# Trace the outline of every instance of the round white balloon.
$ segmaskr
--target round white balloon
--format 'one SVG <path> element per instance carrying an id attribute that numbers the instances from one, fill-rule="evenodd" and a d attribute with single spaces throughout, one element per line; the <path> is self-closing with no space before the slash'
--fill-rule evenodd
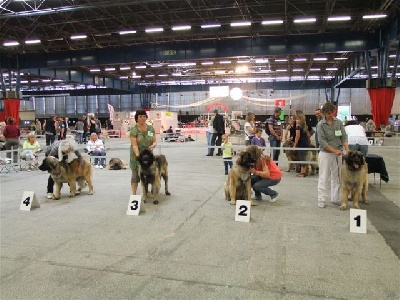
<path id="1" fill-rule="evenodd" d="M 242 98 L 242 94 L 243 94 L 241 89 L 237 87 L 236 87 L 232 89 L 231 88 L 230 94 L 231 98 L 236 101 L 241 99 Z"/>

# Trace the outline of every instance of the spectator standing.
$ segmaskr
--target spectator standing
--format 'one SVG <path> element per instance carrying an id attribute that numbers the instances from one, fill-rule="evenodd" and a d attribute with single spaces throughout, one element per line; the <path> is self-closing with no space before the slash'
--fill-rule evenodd
<path id="1" fill-rule="evenodd" d="M 244 126 L 245 138 L 245 145 L 247 146 L 251 145 L 251 142 L 255 135 L 255 128 L 256 130 L 255 123 L 255 114 L 250 112 L 248 113 L 247 113 Z"/>
<path id="2" fill-rule="evenodd" d="M 309 146 L 309 141 L 310 139 L 306 124 L 304 115 L 297 115 L 295 116 L 296 124 L 296 133 L 293 148 L 308 148 Z M 300 174 L 297 175 L 297 177 L 306 177 L 307 175 L 307 170 L 308 164 L 304 163 L 301 163 L 300 166 L 301 166 L 301 170 Z M 298 152 L 299 160 L 302 161 L 306 161 L 306 158 L 308 150 L 297 150 Z"/>
<path id="3" fill-rule="evenodd" d="M 96 121 L 94 116 L 92 116 L 90 117 L 89 126 L 89 134 L 91 135 L 93 133 L 97 133 L 96 128 Z"/>
<path id="4" fill-rule="evenodd" d="M 279 107 L 275 107 L 274 112 L 274 114 L 269 118 L 267 122 L 268 124 L 270 134 L 268 138 L 268 139 L 270 143 L 270 147 L 279 148 L 281 145 L 283 131 L 282 127 L 282 123 L 280 119 L 279 120 L 279 116 L 281 113 L 281 108 Z M 272 150 L 272 157 L 273 159 L 276 163 L 278 165 L 280 150 Z"/>
<path id="5" fill-rule="evenodd" d="M 216 131 L 213 126 L 213 123 L 214 117 L 211 117 L 208 122 L 208 124 L 206 132 L 207 145 L 209 146 L 208 148 L 208 152 L 206 156 L 212 156 L 213 154 L 213 148 L 211 148 L 212 144 L 212 138 L 214 133 L 216 133 Z"/>
<path id="6" fill-rule="evenodd" d="M 13 117 L 8 117 L 7 120 L 6 125 L 3 131 L 3 135 L 5 138 L 5 150 L 13 150 L 13 163 L 17 163 L 18 161 L 18 150 L 20 145 L 19 141 L 20 135 L 20 128 L 15 124 L 14 119 Z M 7 157 L 11 159 L 11 152 L 7 153 Z"/>
<path id="7" fill-rule="evenodd" d="M 364 156 L 366 156 L 368 152 L 368 140 L 364 129 L 361 125 L 357 124 L 357 121 L 351 120 L 350 119 L 345 127 L 345 130 L 348 137 L 348 141 L 349 149 L 353 151 L 358 151 L 362 152 Z"/>
<path id="8" fill-rule="evenodd" d="M 213 133 L 212 140 L 212 146 L 221 146 L 222 140 L 222 135 L 225 134 L 225 126 L 223 116 L 218 113 L 218 110 L 214 110 L 215 115 L 214 118 L 213 123 L 213 127 L 217 133 Z M 222 154 L 222 149 L 218 148 L 216 156 L 221 156 Z M 209 156 L 213 156 L 214 148 L 212 148 L 211 155 Z"/>
<path id="9" fill-rule="evenodd" d="M 222 137 L 223 143 L 221 144 L 223 151 L 223 155 L 222 155 L 224 163 L 225 173 L 225 175 L 228 175 L 228 166 L 231 170 L 232 169 L 233 163 L 232 159 L 233 155 L 232 143 L 229 140 L 229 139 L 228 135 L 224 134 Z"/>
<path id="10" fill-rule="evenodd" d="M 83 117 L 79 118 L 75 126 L 76 135 L 78 144 L 82 144 L 83 142 L 84 129 L 85 125 L 83 121 L 82 122 L 82 118 Z"/>
<path id="11" fill-rule="evenodd" d="M 317 124 L 318 126 L 318 122 L 322 119 L 322 115 L 321 110 L 322 109 L 318 108 L 315 111 L 315 115 L 317 120 Z M 316 147 L 319 148 L 318 136 L 317 131 L 317 127 L 316 125 L 315 139 Z"/>
<path id="12" fill-rule="evenodd" d="M 322 107 L 323 119 L 318 123 L 317 128 L 318 138 L 320 149 L 318 160 L 319 166 L 318 191 L 318 207 L 323 208 L 325 207 L 325 203 L 328 198 L 328 183 L 329 175 L 331 178 L 331 191 L 330 195 L 332 204 L 340 205 L 340 189 L 341 187 L 340 178 L 342 163 L 342 149 L 349 151 L 346 132 L 344 127 L 342 121 L 334 117 L 335 105 L 329 102 Z"/>
<path id="13" fill-rule="evenodd" d="M 96 123 L 95 129 L 98 136 L 102 135 L 101 134 L 102 127 L 101 122 L 96 115 L 95 120 L 95 125 Z"/>
<path id="14" fill-rule="evenodd" d="M 54 144 L 56 133 L 56 116 L 52 116 L 50 119 L 46 120 L 45 127 L 46 145 L 46 146 L 50 146 L 53 142 Z"/>
<path id="15" fill-rule="evenodd" d="M 264 138 L 262 138 L 262 130 L 259 128 L 255 128 L 254 133 L 255 131 L 255 135 L 253 139 L 252 137 L 251 144 L 251 145 L 255 145 L 259 147 L 266 147 L 266 143 Z"/>
<path id="16" fill-rule="evenodd" d="M 42 133 L 42 125 L 40 120 L 38 119 L 35 120 L 36 130 L 36 135 L 41 135 Z"/>

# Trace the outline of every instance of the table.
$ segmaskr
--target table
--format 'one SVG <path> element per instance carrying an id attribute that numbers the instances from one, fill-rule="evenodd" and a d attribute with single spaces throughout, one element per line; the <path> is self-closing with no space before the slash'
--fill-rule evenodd
<path id="1" fill-rule="evenodd" d="M 389 180 L 389 176 L 387 172 L 385 163 L 383 157 L 378 155 L 372 154 L 367 154 L 366 159 L 366 161 L 368 165 L 368 173 L 374 173 L 374 182 L 375 180 L 375 173 L 379 173 L 380 175 L 380 185 L 381 187 L 381 182 L 382 180 L 386 182 L 386 184 Z"/>

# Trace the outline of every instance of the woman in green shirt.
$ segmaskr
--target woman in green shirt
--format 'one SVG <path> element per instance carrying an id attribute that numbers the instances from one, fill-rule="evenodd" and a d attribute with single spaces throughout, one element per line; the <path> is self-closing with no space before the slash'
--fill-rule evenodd
<path id="1" fill-rule="evenodd" d="M 130 133 L 130 139 L 131 143 L 130 152 L 130 167 L 132 171 L 131 184 L 132 194 L 136 196 L 138 184 L 140 182 L 140 178 L 138 172 L 138 163 L 137 159 L 141 151 L 145 149 L 153 150 L 157 146 L 155 132 L 153 126 L 149 125 L 146 122 L 148 117 L 145 110 L 137 110 L 135 116 L 136 125 L 132 126 Z"/>

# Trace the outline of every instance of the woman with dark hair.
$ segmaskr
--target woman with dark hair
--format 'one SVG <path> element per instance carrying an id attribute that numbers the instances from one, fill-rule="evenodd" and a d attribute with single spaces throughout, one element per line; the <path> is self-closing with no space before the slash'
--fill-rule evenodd
<path id="1" fill-rule="evenodd" d="M 148 125 L 146 122 L 148 117 L 145 110 L 137 110 L 135 116 L 136 125 L 132 126 L 130 130 L 130 139 L 131 143 L 130 152 L 130 167 L 132 171 L 131 184 L 132 194 L 136 196 L 138 184 L 140 182 L 140 178 L 138 172 L 138 163 L 137 159 L 141 151 L 148 148 L 151 152 L 155 148 L 157 144 L 156 140 L 155 131 L 152 125 Z"/>
<path id="2" fill-rule="evenodd" d="M 5 149 L 8 150 L 15 150 L 17 151 L 13 151 L 13 162 L 17 164 L 18 158 L 18 149 L 20 145 L 19 140 L 20 134 L 20 130 L 18 126 L 14 123 L 14 118 L 12 117 L 8 117 L 7 120 L 6 125 L 3 131 L 3 135 L 5 138 Z M 11 152 L 7 153 L 7 157 L 11 159 Z"/>

